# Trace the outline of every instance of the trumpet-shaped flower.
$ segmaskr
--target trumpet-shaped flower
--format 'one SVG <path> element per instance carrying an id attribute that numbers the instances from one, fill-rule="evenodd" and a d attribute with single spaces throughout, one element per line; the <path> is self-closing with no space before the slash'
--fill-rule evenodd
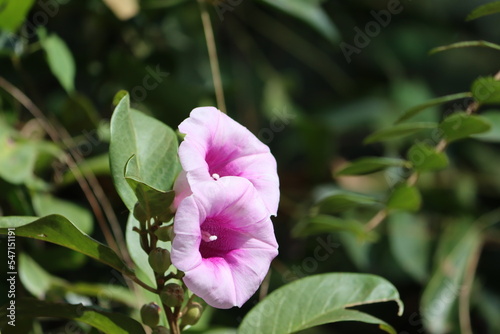
<path id="1" fill-rule="evenodd" d="M 278 248 L 269 214 L 259 194 L 247 179 L 236 177 L 222 177 L 216 182 L 204 182 L 196 185 L 193 194 L 182 200 L 177 209 L 174 221 L 174 238 L 171 251 L 172 263 L 180 270 L 184 271 L 185 275 L 183 279 L 187 287 L 213 307 L 221 308 L 240 307 L 255 293 L 265 276 L 272 260 L 278 253 Z"/>
<path id="2" fill-rule="evenodd" d="M 277 174 L 276 160 L 270 152 L 269 148 L 255 137 L 249 130 L 215 108 L 211 107 L 195 108 L 188 118 L 179 125 L 180 132 L 186 135 L 179 148 L 179 157 L 183 170 L 187 172 L 187 179 L 191 187 L 196 183 L 207 181 L 214 181 L 229 176 L 236 176 L 245 178 L 251 182 L 259 194 L 271 215 L 276 215 L 279 201 L 279 180 Z"/>

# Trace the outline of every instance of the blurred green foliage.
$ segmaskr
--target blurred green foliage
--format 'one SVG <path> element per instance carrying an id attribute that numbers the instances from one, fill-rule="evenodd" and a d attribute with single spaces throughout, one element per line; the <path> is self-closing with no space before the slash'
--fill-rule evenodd
<path id="1" fill-rule="evenodd" d="M 384 17 L 384 25 L 378 20 L 394 1 L 241 0 L 224 2 L 213 0 L 209 8 L 215 36 L 229 115 L 252 130 L 277 157 L 282 193 L 280 212 L 274 223 L 281 251 L 270 276 L 271 291 L 302 276 L 331 272 L 361 272 L 381 275 L 396 286 L 406 307 L 402 317 L 395 317 L 396 303 L 359 307 L 393 325 L 399 333 L 466 333 L 468 313 L 474 333 L 500 333 L 498 315 L 500 311 L 499 230 L 500 175 L 499 82 L 493 78 L 499 70 L 498 50 L 473 43 L 428 55 L 433 48 L 465 41 L 499 42 L 498 3 L 442 1 L 401 1 L 398 13 Z M 198 4 L 193 0 L 142 0 L 139 11 L 128 20 L 119 20 L 108 1 L 45 0 L 35 1 L 10 0 L 0 4 L 0 207 L 2 216 L 41 216 L 60 212 L 99 242 L 107 239 L 71 167 L 67 166 L 67 152 L 72 151 L 84 176 L 94 176 L 111 204 L 123 231 L 131 239 L 135 222 L 113 187 L 108 161 L 110 120 L 115 94 L 121 90 L 130 92 L 131 106 L 175 128 L 196 106 L 216 104 L 208 54 Z M 115 293 L 126 285 L 119 273 L 74 252 L 36 240 L 16 239 L 21 271 L 33 271 L 20 277 L 18 296 L 90 304 L 139 317 L 130 295 Z M 259 298 L 255 295 L 243 308 L 226 311 L 208 310 L 192 332 L 207 333 L 209 325 L 235 329 Z M 59 321 L 24 322 L 25 333 L 54 333 L 71 325 L 91 334 L 87 324 Z M 310 329 L 306 333 L 365 333 L 379 331 L 374 326 L 347 322 Z M 46 120 L 27 111 L 22 95 L 10 88 L 9 83 L 20 89 L 45 116 Z M 315 249 L 332 241 L 338 246 L 326 259 L 315 258 Z M 147 292 L 135 296 L 139 306 L 156 298 Z M 366 231 L 386 203 L 389 214 Z M 358 49 L 346 59 L 340 43 L 346 43 Z M 480 116 L 464 114 L 473 98 Z M 480 4 L 488 4 L 469 18 L 480 17 L 466 22 L 467 15 Z M 143 266 L 146 255 L 132 253 L 132 258 Z M 151 147 L 162 145 L 161 138 L 151 138 Z M 452 145 L 436 149 L 444 137 Z M 146 280 L 150 273 L 139 270 L 137 275 Z M 57 138 L 46 127 L 49 122 Z M 413 184 L 400 185 L 409 178 Z M 0 305 L 8 299 L 1 294 Z M 417 171 L 418 181 L 410 178 Z"/>

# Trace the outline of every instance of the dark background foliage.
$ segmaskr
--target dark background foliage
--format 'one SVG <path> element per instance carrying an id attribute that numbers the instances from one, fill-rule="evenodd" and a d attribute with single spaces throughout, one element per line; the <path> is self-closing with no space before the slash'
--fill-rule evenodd
<path id="1" fill-rule="evenodd" d="M 435 269 L 440 265 L 435 254 L 446 226 L 461 220 L 472 221 L 498 206 L 500 198 L 499 149 L 498 143 L 484 143 L 469 139 L 451 145 L 447 150 L 450 165 L 445 170 L 424 175 L 418 183 L 424 201 L 420 212 L 399 218 L 418 220 L 424 234 L 416 252 L 406 252 L 391 244 L 391 233 L 396 233 L 385 221 L 376 229 L 377 241 L 356 240 L 346 231 L 305 235 L 297 231 L 297 225 L 307 220 L 316 201 L 325 194 L 341 189 L 373 195 L 383 200 L 401 174 L 385 172 L 356 177 L 336 177 L 333 173 L 348 161 L 364 156 L 405 157 L 410 144 L 430 137 L 428 133 L 390 142 L 365 145 L 362 140 L 374 131 L 391 125 L 405 109 L 435 97 L 469 90 L 473 80 L 480 76 L 493 75 L 498 71 L 498 51 L 482 48 L 465 48 L 429 55 L 431 48 L 465 40 L 485 40 L 500 43 L 498 19 L 495 15 L 468 22 L 464 17 L 481 2 L 401 0 L 400 13 L 391 15 L 389 23 L 365 39 L 362 47 L 356 43 L 370 22 L 376 22 L 373 13 L 387 10 L 390 1 L 324 1 L 320 7 L 313 1 L 303 1 L 302 14 L 311 8 L 321 11 L 333 23 L 323 32 L 317 29 L 318 20 L 306 21 L 265 1 L 242 0 L 209 6 L 219 58 L 228 114 L 246 126 L 271 148 L 277 159 L 282 195 L 279 214 L 274 222 L 281 253 L 272 267 L 270 290 L 303 276 L 326 272 L 363 272 L 381 275 L 396 285 L 405 304 L 405 314 L 397 318 L 395 304 L 379 304 L 362 308 L 394 325 L 399 333 L 424 333 L 420 299 Z M 114 190 L 105 156 L 108 150 L 109 122 L 115 94 L 122 89 L 130 91 L 132 105 L 175 128 L 196 106 L 216 104 L 208 54 L 198 3 L 194 1 L 142 0 L 139 14 L 123 22 L 100 0 L 80 1 L 70 0 L 56 7 L 57 13 L 49 16 L 44 25 L 47 32 L 57 34 L 68 46 L 76 64 L 75 91 L 68 95 L 51 71 L 37 34 L 22 34 L 33 30 L 39 11 L 48 13 L 40 0 L 29 12 L 24 28 L 1 46 L 0 75 L 21 89 L 49 118 L 67 130 L 96 174 L 123 226 L 127 218 L 127 210 Z M 498 229 L 491 229 L 482 249 L 471 303 L 472 324 L 477 333 L 494 333 L 500 330 L 497 314 L 500 309 Z M 70 281 L 110 282 L 109 270 L 79 254 L 43 243 L 18 239 L 18 248 L 29 254 L 50 273 Z M 76 203 L 91 211 L 80 188 L 61 166 L 53 162 L 35 170 L 53 196 Z M 5 91 L 0 89 L 1 118 L 28 139 L 47 138 L 31 115 Z M 39 215 L 33 203 L 33 187 L 16 184 L 2 178 L 0 197 L 2 215 Z M 242 318 L 258 299 L 257 294 L 241 309 L 214 312 L 210 322 L 215 325 L 237 327 Z M 376 327 L 357 323 L 340 323 L 306 331 L 310 333 L 376 333 Z M 447 110 L 456 109 L 452 102 L 422 113 L 417 119 L 423 121 L 440 121 Z M 357 209 L 344 214 L 366 223 L 374 213 L 369 209 Z M 315 250 L 326 243 L 335 244 L 326 258 L 315 258 Z M 51 322 L 43 326 L 45 332 L 55 332 L 65 326 L 59 322 Z M 458 316 L 450 316 L 451 332 L 459 332 Z M 347 57 L 340 46 L 346 43 L 358 50 Z M 420 280 L 407 269 L 415 262 L 422 275 Z M 102 242 L 103 236 L 96 224 L 91 235 Z M 19 295 L 31 294 L 18 283 Z M 410 230 L 396 236 L 413 239 Z"/>

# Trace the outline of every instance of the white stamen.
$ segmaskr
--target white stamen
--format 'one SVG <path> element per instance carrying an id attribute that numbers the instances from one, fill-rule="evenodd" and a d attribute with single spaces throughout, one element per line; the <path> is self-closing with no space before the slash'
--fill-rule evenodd
<path id="1" fill-rule="evenodd" d="M 201 232 L 202 240 L 206 242 L 211 242 L 217 240 L 217 236 L 213 235 L 206 231 L 203 231 Z"/>
<path id="2" fill-rule="evenodd" d="M 220 179 L 220 175 L 216 173 L 214 173 L 213 175 L 212 173 L 212 177 L 215 181 L 216 180 Z"/>

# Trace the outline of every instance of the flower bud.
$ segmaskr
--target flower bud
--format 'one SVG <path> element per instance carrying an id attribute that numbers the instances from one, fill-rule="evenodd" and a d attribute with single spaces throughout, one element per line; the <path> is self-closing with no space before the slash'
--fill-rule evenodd
<path id="1" fill-rule="evenodd" d="M 137 202 L 134 207 L 133 212 L 134 217 L 142 224 L 143 224 L 149 219 L 146 214 L 146 213 L 139 202 Z"/>
<path id="2" fill-rule="evenodd" d="M 149 253 L 148 261 L 152 269 L 157 273 L 163 274 L 169 267 L 171 265 L 170 254 L 168 250 L 158 247 L 154 249 Z"/>
<path id="3" fill-rule="evenodd" d="M 182 324 L 185 325 L 193 325 L 197 323 L 200 318 L 202 314 L 203 309 L 202 305 L 196 302 L 192 302 L 188 307 L 187 311 L 186 312 L 182 317 Z"/>
<path id="4" fill-rule="evenodd" d="M 160 297 L 162 301 L 166 306 L 171 307 L 177 307 L 182 305 L 184 298 L 184 291 L 180 285 L 174 283 L 170 283 L 166 285 L 165 285 L 160 293 Z"/>
<path id="5" fill-rule="evenodd" d="M 171 241 L 173 238 L 173 227 L 171 226 L 163 226 L 161 227 L 160 227 L 154 232 L 158 239 L 162 241 Z"/>
<path id="6" fill-rule="evenodd" d="M 156 303 L 152 302 L 151 303 L 143 305 L 140 311 L 141 317 L 142 322 L 146 325 L 152 328 L 156 326 L 158 324 L 160 316 L 161 309 Z"/>
<path id="7" fill-rule="evenodd" d="M 170 330 L 163 326 L 158 326 L 153 329 L 152 334 L 170 334 Z"/>

